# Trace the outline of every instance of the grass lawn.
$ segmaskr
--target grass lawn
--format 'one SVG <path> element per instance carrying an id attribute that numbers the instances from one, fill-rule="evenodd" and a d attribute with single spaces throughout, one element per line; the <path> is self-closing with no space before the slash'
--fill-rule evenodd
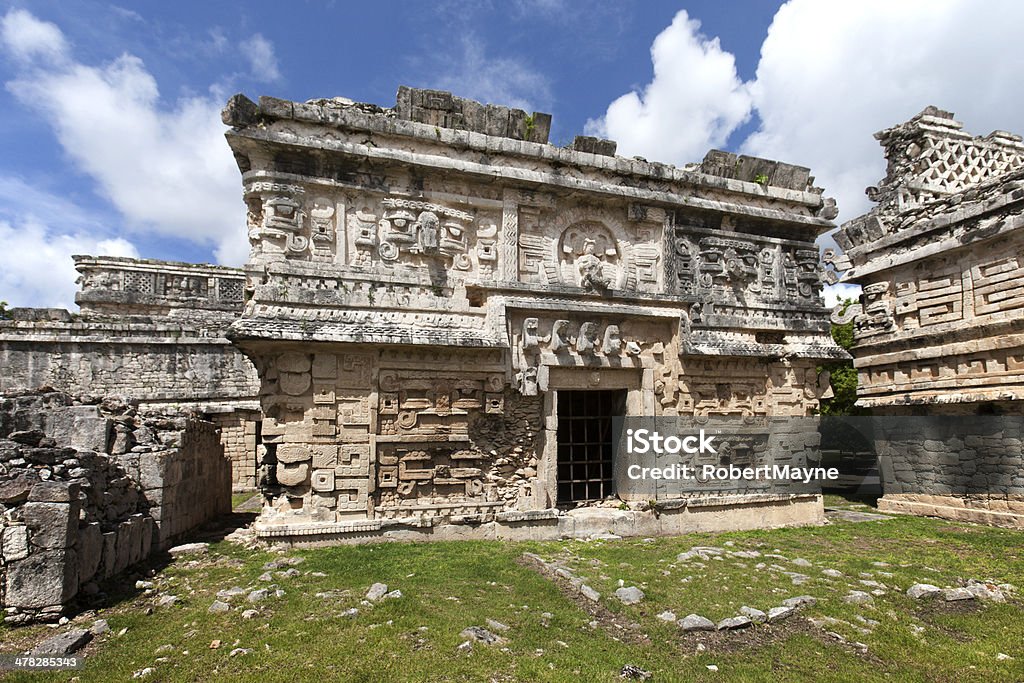
<path id="1" fill-rule="evenodd" d="M 99 616 L 108 620 L 112 630 L 86 647 L 87 666 L 80 672 L 10 674 L 3 680 L 131 680 L 133 673 L 149 667 L 152 681 L 232 680 L 245 681 L 614 681 L 627 663 L 652 672 L 651 681 L 729 680 L 884 681 L 1024 681 L 1024 612 L 1020 603 L 913 601 L 904 592 L 915 581 L 950 587 L 970 577 L 1012 583 L 1024 591 L 1024 533 L 928 519 L 894 517 L 878 522 L 836 522 L 825 527 L 692 535 L 675 538 L 520 543 L 472 542 L 372 545 L 278 552 L 253 551 L 225 542 L 214 543 L 207 556 L 178 559 L 157 569 L 153 593 L 109 585 L 105 606 L 74 620 L 86 627 Z M 766 611 L 788 597 L 810 593 L 819 601 L 784 621 L 733 632 L 686 634 L 655 616 L 668 609 L 680 618 L 695 612 L 716 621 L 736 614 L 743 604 Z M 520 559 L 528 551 L 570 567 L 602 594 L 596 616 Z M 252 590 L 274 583 L 286 593 L 254 604 L 236 596 L 228 613 L 208 613 L 217 591 L 239 586 Z M 677 560 L 675 556 L 699 544 L 782 555 L 788 559 Z M 463 628 L 485 625 L 488 618 L 507 625 L 506 642 L 491 646 L 476 643 L 469 654 L 457 650 Z M 842 599 L 851 589 L 871 591 L 858 581 L 873 580 L 893 588 L 867 606 L 846 604 Z M 0 630 L 6 652 L 51 632 L 46 626 Z M 259 579 L 268 560 L 303 557 L 296 576 L 286 577 L 279 568 L 270 583 Z M 402 591 L 402 597 L 366 605 L 362 598 L 374 581 Z M 624 606 L 613 595 L 621 580 L 642 589 L 647 597 L 638 605 Z M 811 577 L 798 587 L 782 571 L 754 567 L 762 561 Z M 172 607 L 156 607 L 158 596 L 173 593 L 182 600 Z M 843 577 L 825 577 L 823 569 L 839 570 Z M 259 610 L 255 618 L 242 618 L 245 609 Z M 865 652 L 849 644 L 856 641 L 868 646 Z M 799 557 L 813 566 L 791 565 Z M 231 656 L 236 647 L 250 651 Z"/>

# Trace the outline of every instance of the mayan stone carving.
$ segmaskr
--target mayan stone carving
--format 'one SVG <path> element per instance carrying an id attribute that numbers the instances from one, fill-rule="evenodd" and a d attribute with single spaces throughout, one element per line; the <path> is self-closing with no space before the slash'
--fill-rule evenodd
<path id="1" fill-rule="evenodd" d="M 1024 235 L 1021 212 L 1024 201 L 1024 145 L 1020 136 L 998 131 L 984 137 L 971 137 L 950 114 L 930 106 L 911 120 L 877 133 L 888 163 L 886 179 L 867 193 L 878 205 L 868 213 L 845 224 L 835 237 L 845 254 L 827 257 L 843 273 L 843 281 L 863 285 L 862 301 L 832 316 L 835 322 L 854 321 L 860 405 L 871 407 L 877 415 L 963 416 L 974 415 L 1020 415 L 1024 390 Z M 887 492 L 880 505 L 891 509 L 945 515 L 1017 526 L 1024 525 L 1024 489 L 1014 477 L 1023 462 L 1018 438 L 990 458 L 977 448 L 993 442 L 986 438 L 967 446 L 959 437 L 920 437 L 906 448 L 930 451 L 902 473 L 888 473 L 897 486 Z M 882 439 L 877 442 L 880 456 L 894 444 Z"/>
<path id="2" fill-rule="evenodd" d="M 813 239 L 831 227 L 835 204 L 814 187 L 806 168 L 718 152 L 684 169 L 615 156 L 615 143 L 580 137 L 567 149 L 548 144 L 549 115 L 474 103 L 444 92 L 401 88 L 393 110 L 339 99 L 303 103 L 235 95 L 224 110 L 227 138 L 240 167 L 252 250 L 246 270 L 249 299 L 228 335 L 258 369 L 263 419 L 260 472 L 266 503 L 258 533 L 287 540 L 337 538 L 583 533 L 584 520 L 558 511 L 603 502 L 576 489 L 557 434 L 575 393 L 600 392 L 627 415 L 810 414 L 823 391 L 815 369 L 822 360 L 845 356 L 832 342 L 820 292 L 824 276 Z M 812 496 L 787 501 L 767 524 L 820 519 L 820 502 Z M 762 499 L 740 496 L 728 500 L 740 510 L 761 510 Z"/>

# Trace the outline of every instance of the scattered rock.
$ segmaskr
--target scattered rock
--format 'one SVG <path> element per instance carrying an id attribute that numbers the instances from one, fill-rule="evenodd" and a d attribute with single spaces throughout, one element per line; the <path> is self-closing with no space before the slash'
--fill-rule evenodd
<path id="1" fill-rule="evenodd" d="M 840 578 L 844 576 L 843 573 L 837 570 L 829 568 L 822 570 L 822 574 L 828 577 L 833 578 Z"/>
<path id="2" fill-rule="evenodd" d="M 936 597 L 942 594 L 942 589 L 934 585 L 921 583 L 916 583 L 909 588 L 906 593 L 909 598 L 916 599 L 929 598 Z"/>
<path id="3" fill-rule="evenodd" d="M 669 611 L 664 611 L 655 616 L 657 619 L 668 622 L 673 622 L 677 621 L 677 617 L 673 612 Z"/>
<path id="4" fill-rule="evenodd" d="M 807 595 L 802 595 L 784 600 L 783 599 L 782 606 L 797 608 L 803 606 L 814 606 L 817 601 L 813 596 Z"/>
<path id="5" fill-rule="evenodd" d="M 493 645 L 505 642 L 505 639 L 484 628 L 477 626 L 471 626 L 460 632 L 460 637 L 466 638 L 469 641 L 479 642 L 485 645 Z"/>
<path id="6" fill-rule="evenodd" d="M 645 595 L 640 589 L 634 586 L 618 588 L 615 592 L 616 597 L 625 605 L 630 605 L 637 604 L 643 600 Z"/>
<path id="7" fill-rule="evenodd" d="M 91 633 L 95 636 L 101 635 L 106 633 L 110 631 L 109 625 L 106 619 L 99 619 L 95 621 L 90 629 Z"/>
<path id="8" fill-rule="evenodd" d="M 620 671 L 619 678 L 631 680 L 646 680 L 653 676 L 651 672 L 634 665 L 628 664 L 623 666 Z"/>
<path id="9" fill-rule="evenodd" d="M 135 584 L 135 588 L 138 590 L 145 590 L 154 588 L 154 584 L 152 581 L 138 580 Z"/>
<path id="10" fill-rule="evenodd" d="M 873 603 L 873 597 L 868 593 L 862 591 L 852 590 L 842 599 L 847 603 L 852 604 L 865 605 Z"/>
<path id="11" fill-rule="evenodd" d="M 456 651 L 463 654 L 467 654 L 471 652 L 473 648 L 473 642 L 469 640 L 466 640 L 456 647 Z"/>
<path id="12" fill-rule="evenodd" d="M 258 578 L 259 581 L 269 582 L 273 581 L 273 576 L 271 572 L 267 571 L 260 575 Z"/>
<path id="13" fill-rule="evenodd" d="M 190 543 L 177 546 L 170 548 L 167 552 L 173 557 L 177 557 L 187 555 L 206 554 L 209 549 L 209 543 L 203 542 L 199 542 L 195 543 Z"/>
<path id="14" fill-rule="evenodd" d="M 266 589 L 259 589 L 250 592 L 247 597 L 247 601 L 254 603 L 260 602 L 266 599 L 269 595 L 269 591 Z"/>
<path id="15" fill-rule="evenodd" d="M 954 601 L 971 600 L 975 598 L 974 594 L 966 588 L 947 588 L 942 590 L 942 594 L 945 601 L 949 602 Z"/>
<path id="16" fill-rule="evenodd" d="M 971 592 L 976 598 L 1001 603 L 1007 601 L 1003 592 L 998 586 L 994 584 L 972 580 L 968 581 L 967 590 Z"/>
<path id="17" fill-rule="evenodd" d="M 763 611 L 747 606 L 743 606 L 739 609 L 741 614 L 750 618 L 755 623 L 765 623 L 769 616 Z"/>
<path id="18" fill-rule="evenodd" d="M 381 583 L 373 583 L 364 597 L 371 602 L 375 602 L 383 598 L 388 592 L 388 585 Z"/>
<path id="19" fill-rule="evenodd" d="M 719 671 L 719 667 L 716 665 L 710 664 L 705 667 L 710 671 L 715 672 Z"/>
<path id="20" fill-rule="evenodd" d="M 811 567 L 813 563 L 803 558 L 796 558 L 791 560 L 791 564 L 801 567 Z"/>
<path id="21" fill-rule="evenodd" d="M 157 607 L 169 607 L 175 605 L 178 601 L 178 597 L 174 595 L 163 595 L 157 602 Z"/>
<path id="22" fill-rule="evenodd" d="M 253 609 L 249 609 L 242 612 L 242 618 L 247 620 L 255 618 L 259 614 L 258 610 Z"/>
<path id="23" fill-rule="evenodd" d="M 1003 661 L 1011 660 L 1015 659 L 1011 656 L 1005 653 L 999 652 L 996 657 L 997 661 Z"/>
<path id="24" fill-rule="evenodd" d="M 63 633 L 50 637 L 38 645 L 31 651 L 31 655 L 45 655 L 62 656 L 71 654 L 79 650 L 92 640 L 93 635 L 89 630 L 81 629 L 72 629 Z"/>
<path id="25" fill-rule="evenodd" d="M 246 595 L 248 591 L 246 589 L 239 586 L 233 586 L 232 588 L 219 591 L 216 595 L 218 599 L 228 601 L 236 597 L 240 597 Z"/>
<path id="26" fill-rule="evenodd" d="M 505 632 L 510 630 L 509 626 L 498 621 L 487 618 L 485 624 L 486 622 L 487 627 L 493 631 Z"/>
<path id="27" fill-rule="evenodd" d="M 705 617 L 695 614 L 691 614 L 678 621 L 679 626 L 684 632 L 701 631 L 714 631 L 716 627 L 715 623 Z"/>
<path id="28" fill-rule="evenodd" d="M 215 600 L 209 607 L 208 612 L 213 613 L 220 613 L 227 612 L 231 610 L 231 606 L 227 603 L 219 600 Z"/>
<path id="29" fill-rule="evenodd" d="M 767 621 L 771 624 L 789 617 L 796 612 L 796 607 L 790 606 L 779 606 L 777 607 L 770 608 L 767 614 Z"/>
<path id="30" fill-rule="evenodd" d="M 234 648 L 229 654 L 230 657 L 234 657 L 242 655 L 250 654 L 253 650 L 249 648 Z"/>
<path id="31" fill-rule="evenodd" d="M 403 597 L 402 591 L 397 589 L 386 593 L 381 599 L 397 599 Z"/>
<path id="32" fill-rule="evenodd" d="M 158 656 L 168 654 L 175 650 L 174 646 L 169 644 L 165 644 L 158 647 L 153 653 Z"/>
<path id="33" fill-rule="evenodd" d="M 750 627 L 753 623 L 750 617 L 744 616 L 734 616 L 722 620 L 716 625 L 717 630 L 732 630 Z"/>
<path id="34" fill-rule="evenodd" d="M 140 679 L 145 678 L 149 676 L 154 673 L 154 668 L 149 667 L 133 672 L 133 679 Z"/>
<path id="35" fill-rule="evenodd" d="M 586 598 L 594 602 L 598 602 L 600 598 L 600 594 L 590 586 L 586 584 L 581 584 L 579 588 L 579 592 Z"/>

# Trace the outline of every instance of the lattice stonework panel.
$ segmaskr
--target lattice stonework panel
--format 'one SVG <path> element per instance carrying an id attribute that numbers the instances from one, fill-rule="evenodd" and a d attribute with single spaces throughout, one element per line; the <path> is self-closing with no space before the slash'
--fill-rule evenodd
<path id="1" fill-rule="evenodd" d="M 1024 156 L 999 146 L 983 146 L 969 140 L 937 139 L 923 151 L 918 160 L 922 173 L 920 177 L 922 181 L 945 192 L 953 193 L 1000 175 L 1024 166 Z"/>
<path id="2" fill-rule="evenodd" d="M 145 293 L 149 294 L 154 292 L 154 277 L 152 273 L 148 273 L 131 271 L 124 272 L 124 287 L 125 291 Z"/>

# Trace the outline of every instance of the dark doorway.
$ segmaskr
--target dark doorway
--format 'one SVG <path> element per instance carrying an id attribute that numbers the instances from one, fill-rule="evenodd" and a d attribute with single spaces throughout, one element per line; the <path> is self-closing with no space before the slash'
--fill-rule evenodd
<path id="1" fill-rule="evenodd" d="M 577 391 L 558 391 L 557 409 L 558 413 L 557 444 L 557 499 L 560 504 L 603 499 L 613 494 L 613 418 L 624 415 L 627 391 L 623 390 L 607 391 Z"/>

